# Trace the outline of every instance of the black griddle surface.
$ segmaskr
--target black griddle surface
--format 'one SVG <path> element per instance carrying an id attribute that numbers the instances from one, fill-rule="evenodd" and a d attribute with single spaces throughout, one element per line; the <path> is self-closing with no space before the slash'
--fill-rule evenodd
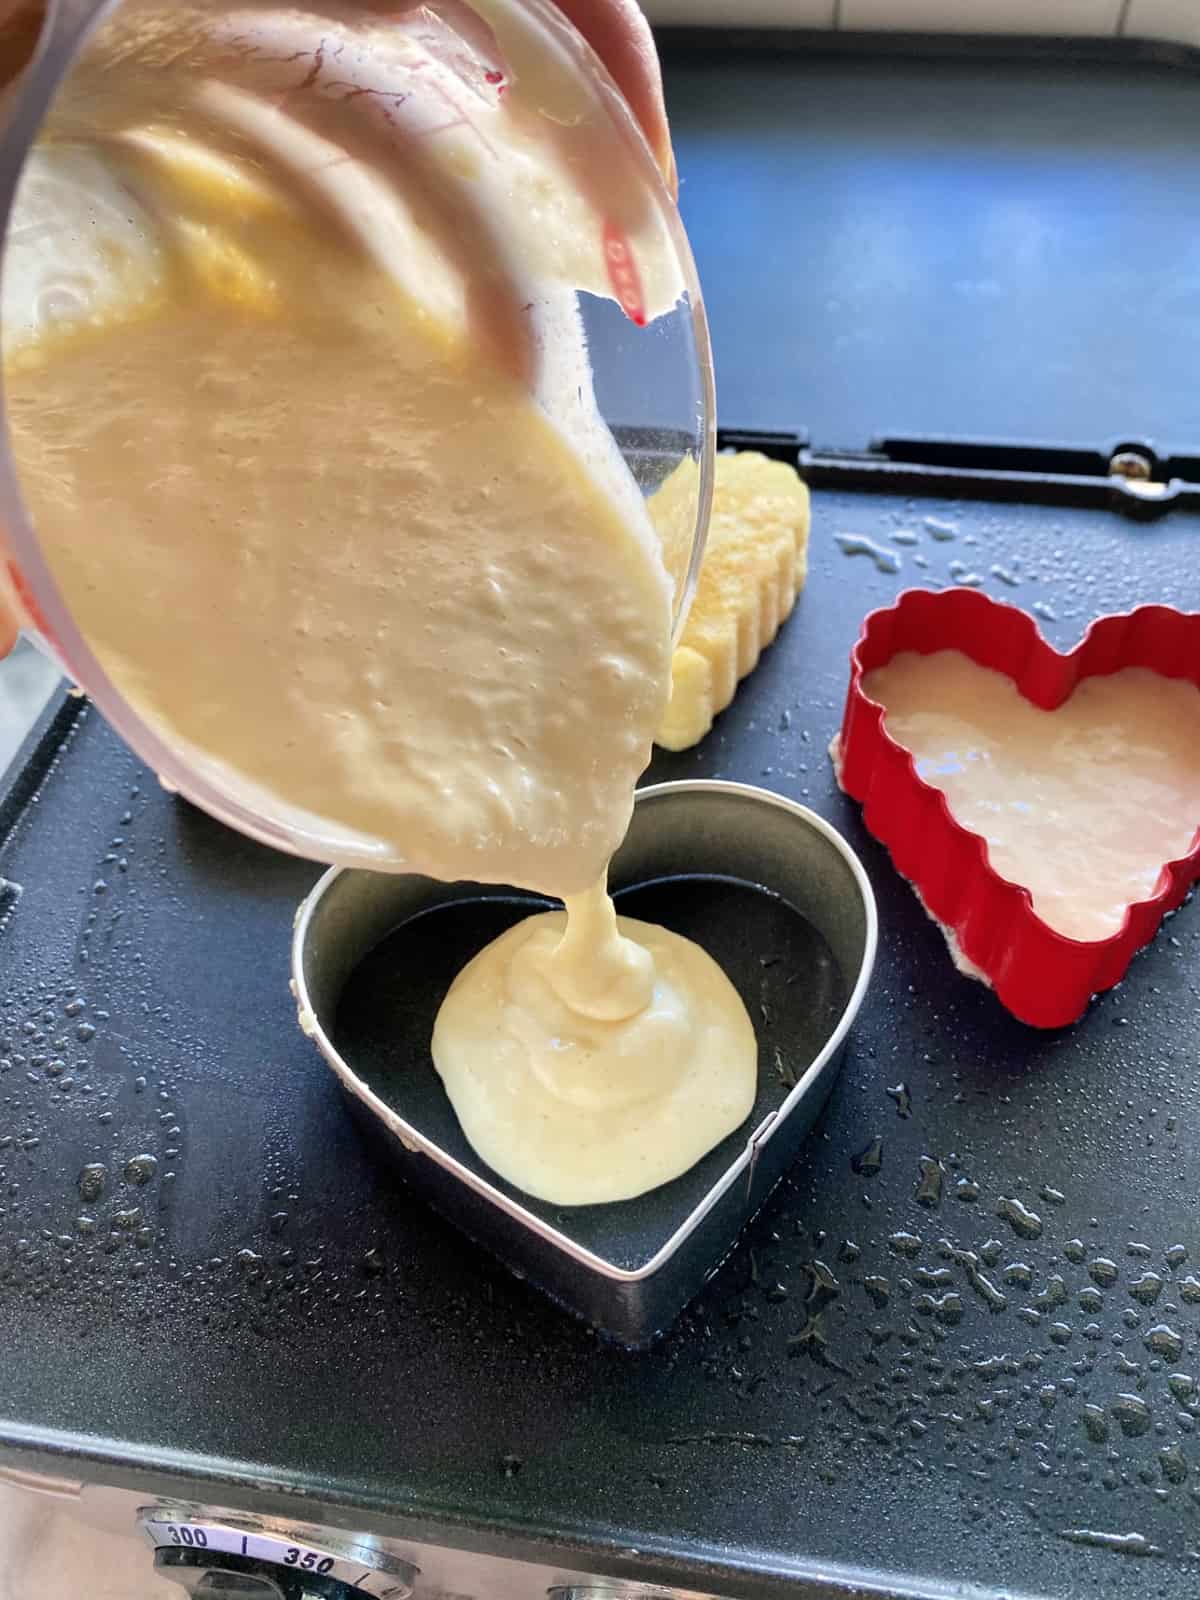
<path id="1" fill-rule="evenodd" d="M 472 1522 L 485 1544 L 510 1536 L 688 1553 L 653 1569 L 735 1592 L 836 1565 L 898 1575 L 883 1587 L 922 1594 L 935 1579 L 1048 1596 L 1194 1592 L 1200 1415 L 1200 1263 L 1197 1044 L 1200 921 L 1187 906 L 1077 1029 L 1039 1035 L 1009 1020 L 986 991 L 953 974 L 938 934 L 833 786 L 824 747 L 839 721 L 848 652 L 864 612 L 912 582 L 946 582 L 956 561 L 985 576 L 989 592 L 1040 606 L 1055 643 L 1070 644 L 1093 613 L 1153 599 L 1200 607 L 1196 518 L 1139 528 L 1108 514 L 821 495 L 816 497 L 811 578 L 795 615 L 709 740 L 692 753 L 656 760 L 652 778 L 718 775 L 762 783 L 810 804 L 843 828 L 862 853 L 880 901 L 882 939 L 878 971 L 831 1104 L 780 1194 L 678 1329 L 646 1355 L 613 1352 L 434 1218 L 361 1145 L 331 1075 L 297 1028 L 287 985 L 291 914 L 315 869 L 257 849 L 167 795 L 88 710 L 0 855 L 0 871 L 24 890 L 0 936 L 0 1168 L 0 1441 L 89 1451 L 161 1485 L 166 1466 L 213 1498 L 251 1498 L 274 1482 L 307 1496 L 303 1513 L 434 1528 Z M 839 533 L 867 534 L 902 558 L 895 576 L 835 545 Z M 1065 1534 L 1139 1536 L 1158 1552 L 1141 1561 Z M 940 1204 L 918 1202 L 923 1157 L 944 1167 Z M 105 1192 L 85 1202 L 75 1184 L 88 1163 L 107 1168 Z M 997 1213 L 1012 1199 L 1041 1219 L 1034 1238 Z M 121 1175 L 139 1153 L 158 1162 L 144 1187 Z M 957 524 L 949 543 L 924 530 L 927 513 Z M 881 1170 L 853 1163 L 879 1135 Z"/>
<path id="2" fill-rule="evenodd" d="M 1200 1302 L 1199 917 L 1189 905 L 1076 1029 L 1036 1035 L 951 970 L 939 937 L 833 785 L 823 748 L 840 720 L 848 652 L 864 613 L 908 584 L 978 575 L 990 593 L 1040 607 L 1045 631 L 1065 648 L 1095 613 L 1153 600 L 1200 608 L 1200 519 L 1136 527 L 1109 514 L 816 495 L 811 578 L 796 614 L 713 734 L 693 753 L 657 759 L 650 777 L 740 777 L 810 803 L 860 848 L 879 899 L 883 932 L 877 976 L 829 1107 L 779 1195 L 691 1313 L 658 1349 L 632 1356 L 606 1348 L 415 1203 L 361 1145 L 329 1073 L 298 1031 L 286 984 L 292 911 L 316 870 L 252 847 L 163 793 L 90 711 L 0 852 L 0 871 L 24 890 L 0 896 L 0 1441 L 40 1465 L 192 1490 L 214 1500 L 528 1550 L 585 1547 L 602 1567 L 729 1593 L 960 1593 L 1191 1597 L 1200 1571 Z M 708 293 L 725 419 L 777 428 L 808 424 L 820 441 L 849 447 L 896 429 L 1080 439 L 1143 433 L 1194 445 L 1195 289 L 1186 261 L 1196 196 L 1200 92 L 1194 77 L 1142 68 L 810 60 L 729 51 L 667 62 L 687 216 Z M 868 535 L 900 559 L 895 575 L 838 552 L 837 533 Z M 923 1157 L 944 1167 L 940 1205 L 919 1203 Z M 86 1163 L 104 1164 L 108 1187 L 86 1203 L 75 1185 Z M 139 1153 L 158 1162 L 142 1188 L 121 1176 Z M 926 514 L 957 522 L 955 541 L 929 538 Z M 879 1138 L 882 1167 L 854 1163 Z"/>
<path id="3" fill-rule="evenodd" d="M 1046 41 L 1040 59 L 1015 57 L 1005 41 L 977 39 L 973 53 L 929 59 L 869 45 L 834 55 L 820 38 L 795 43 L 777 33 L 755 51 L 739 51 L 733 41 L 667 53 L 665 75 L 681 181 L 680 201 L 710 315 L 723 418 L 749 428 L 809 427 L 817 446 L 860 450 L 873 436 L 924 433 L 1093 445 L 1131 436 L 1187 448 L 1200 439 L 1195 373 L 1200 365 L 1200 307 L 1195 244 L 1186 223 L 1200 209 L 1200 75 L 1192 71 L 1138 61 L 1134 40 L 1114 41 L 1109 61 L 1073 59 L 1068 41 Z"/>

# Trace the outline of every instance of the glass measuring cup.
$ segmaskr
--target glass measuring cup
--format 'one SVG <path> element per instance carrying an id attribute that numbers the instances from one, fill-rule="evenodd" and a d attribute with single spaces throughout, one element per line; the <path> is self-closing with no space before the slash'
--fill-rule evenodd
<path id="1" fill-rule="evenodd" d="M 628 107 L 590 50 L 546 0 L 443 0 L 390 12 L 330 0 L 304 12 L 265 5 L 172 5 L 136 0 L 114 7 L 64 0 L 50 11 L 38 53 L 7 108 L 0 178 L 5 247 L 0 307 L 6 361 L 89 320 L 132 316 L 154 303 L 160 262 L 186 236 L 242 301 L 271 288 L 246 242 L 272 187 L 283 184 L 314 242 L 333 220 L 419 299 L 427 312 L 477 339 L 483 356 L 521 376 L 548 415 L 571 437 L 585 398 L 607 425 L 603 438 L 582 423 L 572 439 L 586 455 L 615 442 L 633 484 L 652 504 L 681 622 L 696 574 L 708 508 L 713 408 L 707 334 L 693 265 L 677 214 Z M 73 617 L 37 529 L 36 463 L 7 430 L 0 458 L 0 573 L 32 630 L 130 743 L 172 787 L 239 830 L 278 847 L 337 864 L 403 868 L 407 863 L 310 811 L 299 816 L 194 747 L 183 747 L 119 690 Z M 122 470 L 147 489 L 158 466 L 132 443 Z M 229 470 L 214 440 L 212 472 Z M 397 539 L 403 539 L 405 507 L 396 508 Z"/>

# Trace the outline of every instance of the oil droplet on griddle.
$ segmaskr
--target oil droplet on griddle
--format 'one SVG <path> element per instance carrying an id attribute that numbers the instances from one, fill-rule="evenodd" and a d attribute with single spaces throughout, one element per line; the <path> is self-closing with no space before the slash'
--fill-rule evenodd
<path id="1" fill-rule="evenodd" d="M 1150 1431 L 1152 1419 L 1148 1406 L 1138 1395 L 1127 1393 L 1117 1395 L 1110 1408 L 1110 1412 L 1118 1423 L 1126 1437 L 1139 1437 Z"/>
<path id="2" fill-rule="evenodd" d="M 893 1086 L 885 1086 L 885 1092 L 896 1104 L 898 1117 L 905 1119 L 911 1117 L 911 1093 L 907 1084 L 902 1081 Z"/>
<path id="3" fill-rule="evenodd" d="M 851 1167 L 855 1173 L 866 1176 L 874 1176 L 880 1171 L 882 1164 L 883 1140 L 881 1135 L 875 1134 L 864 1149 L 851 1158 Z"/>
<path id="4" fill-rule="evenodd" d="M 77 1181 L 79 1196 L 87 1203 L 95 1202 L 103 1193 L 108 1175 L 106 1166 L 101 1163 L 89 1163 L 82 1168 Z"/>
<path id="5" fill-rule="evenodd" d="M 1131 1297 L 1146 1306 L 1154 1304 L 1160 1296 L 1163 1286 L 1163 1279 L 1155 1272 L 1149 1271 L 1144 1273 L 1128 1285 L 1128 1291 Z"/>
<path id="6" fill-rule="evenodd" d="M 1183 1353 L 1184 1341 L 1181 1335 L 1167 1324 L 1161 1323 L 1153 1326 L 1145 1333 L 1143 1342 L 1153 1354 L 1171 1362 L 1177 1361 Z"/>
<path id="7" fill-rule="evenodd" d="M 1008 1222 L 1013 1229 L 1020 1237 L 1031 1240 L 1041 1236 L 1043 1229 L 1042 1218 L 1014 1198 L 1002 1197 L 997 1204 L 996 1215 Z"/>
<path id="8" fill-rule="evenodd" d="M 940 1207 L 945 1170 L 940 1161 L 927 1155 L 919 1158 L 918 1164 L 920 1175 L 915 1191 L 915 1198 L 918 1204 L 930 1209 Z"/>
<path id="9" fill-rule="evenodd" d="M 949 542 L 958 537 L 958 528 L 956 524 L 947 520 L 928 515 L 924 520 L 924 526 L 933 538 L 941 542 Z"/>
<path id="10" fill-rule="evenodd" d="M 879 572 L 890 575 L 897 574 L 901 570 L 902 562 L 900 555 L 865 536 L 846 534 L 837 534 L 835 540 L 844 555 L 849 556 L 865 555 L 870 558 Z"/>

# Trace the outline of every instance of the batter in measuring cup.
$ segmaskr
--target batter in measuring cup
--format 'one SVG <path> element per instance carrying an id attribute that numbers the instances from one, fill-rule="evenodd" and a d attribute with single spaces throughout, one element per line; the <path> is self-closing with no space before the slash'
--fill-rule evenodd
<path id="1" fill-rule="evenodd" d="M 168 742 L 317 835 L 327 823 L 433 877 L 513 883 L 566 900 L 566 913 L 530 919 L 480 955 L 453 987 L 435 1027 L 434 1058 L 467 1134 L 488 1164 L 526 1192 L 565 1204 L 625 1199 L 681 1173 L 749 1115 L 757 1080 L 754 1032 L 736 991 L 703 951 L 662 930 L 617 922 L 603 885 L 668 695 L 673 584 L 638 493 L 595 409 L 573 298 L 543 293 L 530 322 L 545 357 L 538 393 L 506 344 L 481 349 L 471 299 L 424 232 L 360 173 L 358 202 L 373 201 L 371 236 L 358 229 L 354 172 L 342 169 L 317 229 L 310 218 L 318 131 L 283 126 L 235 84 L 204 84 L 182 69 L 173 126 L 122 127 L 99 152 L 64 143 L 41 151 L 26 177 L 27 220 L 78 207 L 69 284 L 81 315 L 43 319 L 44 293 L 65 291 L 37 244 L 5 272 L 6 372 L 10 427 L 24 494 L 71 613 L 121 693 Z"/>

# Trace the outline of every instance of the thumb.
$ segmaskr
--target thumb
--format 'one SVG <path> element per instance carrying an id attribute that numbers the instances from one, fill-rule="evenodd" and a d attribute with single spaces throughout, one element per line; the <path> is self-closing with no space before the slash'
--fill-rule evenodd
<path id="1" fill-rule="evenodd" d="M 640 124 L 672 195 L 677 193 L 677 179 L 668 126 L 659 61 L 649 23 L 636 0 L 557 0 L 558 7 L 594 48 L 623 93 Z"/>

